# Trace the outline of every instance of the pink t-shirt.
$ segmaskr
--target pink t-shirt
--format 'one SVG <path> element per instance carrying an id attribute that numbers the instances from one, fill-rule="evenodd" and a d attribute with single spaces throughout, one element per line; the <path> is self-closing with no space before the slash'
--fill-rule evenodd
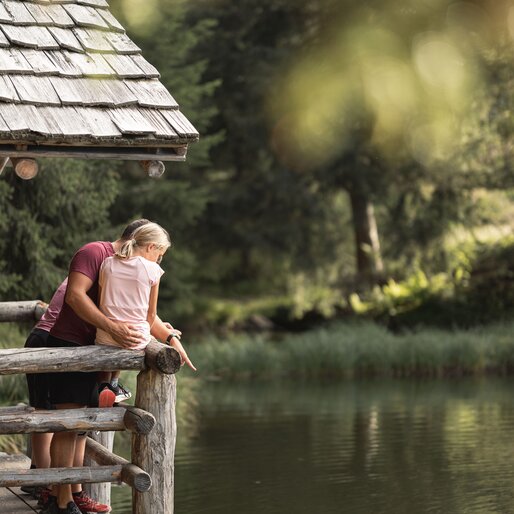
<path id="1" fill-rule="evenodd" d="M 104 260 L 114 254 L 114 249 L 111 242 L 103 242 L 99 241 L 86 244 L 80 248 L 74 256 L 70 264 L 69 273 L 78 272 L 86 276 L 92 281 L 92 286 L 86 293 L 97 306 L 98 304 L 98 278 L 101 266 Z M 50 331 L 51 335 L 62 340 L 80 345 L 89 345 L 94 344 L 96 331 L 96 327 L 86 322 L 80 318 L 66 302 L 64 302 L 62 309 L 53 327 Z"/>
<path id="2" fill-rule="evenodd" d="M 67 277 L 61 284 L 55 292 L 45 312 L 39 321 L 34 328 L 40 329 L 48 332 L 52 329 L 59 314 L 62 308 L 64 301 L 68 279 Z"/>
<path id="3" fill-rule="evenodd" d="M 150 341 L 150 327 L 147 318 L 151 288 L 159 282 L 160 278 L 164 272 L 159 265 L 140 256 L 136 256 L 129 259 L 122 259 L 115 257 L 109 257 L 102 263 L 99 282 L 101 289 L 101 297 L 99 303 L 99 308 L 109 319 L 126 322 L 134 325 L 142 334 L 145 341 L 132 347 L 137 350 L 145 348 Z M 96 342 L 103 345 L 119 346 L 107 332 L 97 329 Z"/>

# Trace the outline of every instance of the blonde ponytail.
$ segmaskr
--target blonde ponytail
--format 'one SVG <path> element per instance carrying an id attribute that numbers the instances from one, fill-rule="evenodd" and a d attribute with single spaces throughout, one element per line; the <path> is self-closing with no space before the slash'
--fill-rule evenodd
<path id="1" fill-rule="evenodd" d="M 159 248 L 166 250 L 171 244 L 170 238 L 168 232 L 158 224 L 154 223 L 146 223 L 135 230 L 132 234 L 131 238 L 123 243 L 119 251 L 114 255 L 121 259 L 127 259 L 133 256 L 134 247 L 144 247 L 150 244 L 154 244 Z"/>

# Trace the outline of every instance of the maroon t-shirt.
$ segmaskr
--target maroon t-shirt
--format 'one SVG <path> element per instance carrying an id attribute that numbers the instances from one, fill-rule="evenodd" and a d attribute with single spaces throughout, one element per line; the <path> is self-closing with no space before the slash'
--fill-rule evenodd
<path id="1" fill-rule="evenodd" d="M 106 258 L 114 255 L 113 243 L 100 241 L 87 244 L 78 250 L 71 261 L 68 273 L 79 272 L 91 279 L 93 283 L 92 287 L 87 291 L 87 294 L 97 306 L 98 304 L 98 283 L 99 273 L 101 265 Z M 96 328 L 92 325 L 82 320 L 65 301 L 62 309 L 53 327 L 50 331 L 51 335 L 57 338 L 80 345 L 90 345 L 94 344 L 96 332 Z"/>

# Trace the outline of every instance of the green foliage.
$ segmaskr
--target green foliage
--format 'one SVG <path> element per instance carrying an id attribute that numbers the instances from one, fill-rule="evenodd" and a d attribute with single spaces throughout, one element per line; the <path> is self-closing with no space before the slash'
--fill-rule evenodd
<path id="1" fill-rule="evenodd" d="M 322 379 L 327 378 L 349 378 L 361 376 L 425 376 L 462 375 L 490 372 L 505 373 L 514 371 L 514 340 L 511 336 L 513 324 L 500 324 L 478 329 L 449 331 L 427 329 L 395 335 L 382 326 L 370 322 L 357 324 L 337 324 L 301 334 L 286 336 L 282 339 L 273 341 L 260 336 L 237 336 L 224 340 L 213 339 L 191 347 L 190 354 L 202 376 L 215 376 L 233 379 L 266 378 L 278 377 Z"/>
<path id="2" fill-rule="evenodd" d="M 66 275 L 69 261 L 76 250 L 87 242 L 105 238 L 112 233 L 108 211 L 118 191 L 116 164 L 101 162 L 59 160 L 43 160 L 39 175 L 31 181 L 24 181 L 18 178 L 12 170 L 5 173 L 0 184 L 1 221 L 0 226 L 0 297 L 5 300 L 42 298 L 47 300 Z"/>

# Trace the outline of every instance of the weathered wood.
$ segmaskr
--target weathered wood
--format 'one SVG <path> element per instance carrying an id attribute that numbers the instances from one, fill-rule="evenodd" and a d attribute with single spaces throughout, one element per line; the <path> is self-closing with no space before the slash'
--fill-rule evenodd
<path id="1" fill-rule="evenodd" d="M 156 79 L 151 80 L 126 80 L 125 83 L 131 90 L 138 100 L 139 105 L 144 107 L 167 108 L 178 108 L 178 104 L 162 83 L 161 83 Z M 122 56 L 118 56 L 120 59 Z"/>
<path id="2" fill-rule="evenodd" d="M 174 510 L 173 500 L 174 494 L 174 459 L 176 436 L 176 420 L 175 415 L 176 393 L 176 377 L 149 369 L 139 373 L 137 383 L 136 405 L 153 414 L 157 421 L 154 430 L 146 436 L 134 436 L 132 442 L 132 459 L 134 464 L 147 471 L 151 478 L 153 484 L 150 493 L 143 494 L 133 491 L 133 514 L 173 514 Z"/>
<path id="3" fill-rule="evenodd" d="M 118 77 L 123 78 L 128 78 L 132 79 L 139 78 L 146 78 L 146 73 L 140 69 L 130 55 L 104 54 L 105 59 Z"/>
<path id="4" fill-rule="evenodd" d="M 56 105 L 60 106 L 61 102 L 53 87 L 49 77 L 43 76 L 16 75 L 9 77 L 18 95 L 19 99 L 23 102 L 38 105 Z"/>
<path id="5" fill-rule="evenodd" d="M 72 4 L 65 4 L 63 7 L 69 15 L 75 22 L 78 25 L 88 27 L 105 29 L 109 29 L 109 25 L 105 21 L 97 12 L 94 8 L 88 6 L 84 6 Z"/>
<path id="6" fill-rule="evenodd" d="M 28 469 L 30 466 L 30 459 L 26 455 L 20 454 L 9 454 L 0 452 L 0 470 L 5 469 Z"/>
<path id="7" fill-rule="evenodd" d="M 0 487 L 33 486 L 45 486 L 49 484 L 78 484 L 108 482 L 121 482 L 122 465 L 116 465 L 114 466 L 100 466 L 91 468 L 87 467 L 55 468 L 40 469 L 10 470 L 0 470 Z"/>
<path id="8" fill-rule="evenodd" d="M 59 44 L 63 48 L 71 50 L 80 52 L 84 52 L 84 49 L 77 38 L 72 31 L 66 28 L 58 27 L 49 27 L 49 30 L 54 38 Z"/>
<path id="9" fill-rule="evenodd" d="M 2 157 L 4 158 L 0 158 L 0 176 L 1 176 L 9 161 L 9 158 L 7 157 Z"/>
<path id="10" fill-rule="evenodd" d="M 152 428 L 152 413 L 142 413 L 138 416 L 122 408 L 114 407 L 112 408 L 96 408 L 64 409 L 48 411 L 39 410 L 31 412 L 19 412 L 0 414 L 0 434 L 37 433 L 72 431 L 82 432 L 91 430 L 106 431 L 139 431 L 146 435 Z"/>
<path id="11" fill-rule="evenodd" d="M 17 414 L 30 413 L 35 411 L 36 409 L 33 407 L 26 405 L 19 405 L 21 406 L 16 406 L 0 407 L 0 416 L 5 415 Z"/>
<path id="12" fill-rule="evenodd" d="M 147 174 L 149 176 L 153 178 L 157 178 L 163 175 L 165 171 L 165 164 L 161 161 L 153 160 L 149 161 L 148 159 L 144 161 L 140 161 L 140 165 Z"/>
<path id="13" fill-rule="evenodd" d="M 151 432 L 155 425 L 156 421 L 155 417 L 150 413 L 144 410 L 134 407 L 125 404 L 122 408 L 125 408 L 124 422 L 126 429 L 134 433 L 147 434 Z"/>
<path id="14" fill-rule="evenodd" d="M 32 301 L 6 302 L 0 302 L 0 322 L 10 322 L 33 321 L 39 320 L 46 309 L 47 304 L 39 300 Z"/>
<path id="15" fill-rule="evenodd" d="M 58 42 L 54 39 L 52 35 L 46 27 L 33 25 L 29 26 L 17 26 L 4 24 L 2 26 L 2 30 L 10 41 L 15 44 L 32 48 L 36 48 L 48 50 L 58 50 L 60 47 Z"/>
<path id="16" fill-rule="evenodd" d="M 90 441 L 102 448 L 108 453 L 112 452 L 114 440 L 115 432 L 111 431 L 107 432 L 99 432 L 93 431 L 86 441 L 86 451 L 84 461 L 84 466 L 95 467 L 99 465 L 122 465 L 125 463 L 112 461 L 108 462 L 93 461 L 90 457 L 90 451 L 88 451 L 88 443 Z M 109 505 L 111 504 L 111 483 L 97 483 L 95 484 L 85 484 L 84 488 L 86 492 L 90 497 L 95 498 L 98 502 Z"/>
<path id="17" fill-rule="evenodd" d="M 144 352 L 99 346 L 86 346 L 73 348 L 25 348 L 0 350 L 0 375 L 55 372 L 84 371 L 110 371 L 114 369 L 125 370 L 141 370 L 144 365 Z"/>
<path id="18" fill-rule="evenodd" d="M 167 345 L 161 343 L 154 339 L 153 339 L 145 350 L 145 364 L 150 368 L 165 374 L 173 374 L 179 372 L 181 365 L 181 358 L 177 351 L 173 348 Z"/>
<path id="19" fill-rule="evenodd" d="M 75 27 L 73 31 L 76 37 L 80 42 L 84 50 L 95 52 L 112 52 L 113 49 L 109 42 L 105 37 L 105 33 L 106 32 L 89 28 L 81 28 Z"/>
<path id="20" fill-rule="evenodd" d="M 127 460 L 114 454 L 101 444 L 92 438 L 88 438 L 86 445 L 86 455 L 90 460 L 95 462 L 100 465 L 123 465 L 121 480 L 140 492 L 144 492 L 149 490 L 152 484 L 149 474 L 137 466 L 128 462 Z M 100 499 L 101 503 L 105 503 L 104 499 Z M 98 496 L 93 497 L 98 498 Z"/>
<path id="21" fill-rule="evenodd" d="M 28 150 L 21 151 L 13 150 L 12 145 L 0 145 L 0 156 L 9 156 L 14 155 L 32 157 L 67 157 L 81 159 L 103 159 L 126 160 L 147 160 L 152 159 L 166 161 L 184 162 L 185 157 L 177 154 L 173 147 L 161 148 L 154 148 L 122 147 L 78 146 L 65 146 L 51 145 L 29 146 Z M 47 110 L 50 114 L 62 110 L 57 108 L 47 107 L 43 107 L 39 109 Z M 12 107 L 12 105 L 0 103 L 0 113 L 3 117 L 2 106 Z M 106 115 L 104 111 L 98 111 L 99 115 Z"/>

